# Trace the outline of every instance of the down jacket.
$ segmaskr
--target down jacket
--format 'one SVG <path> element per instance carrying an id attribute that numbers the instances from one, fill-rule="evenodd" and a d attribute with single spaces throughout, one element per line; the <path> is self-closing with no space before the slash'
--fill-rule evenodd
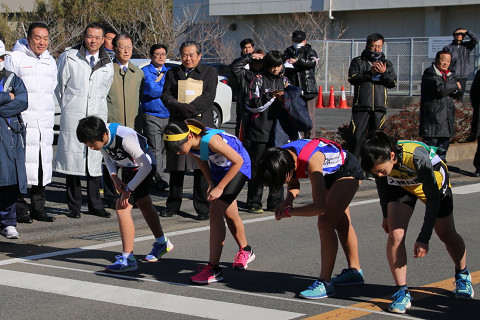
<path id="1" fill-rule="evenodd" d="M 470 54 L 478 43 L 480 38 L 474 33 L 469 30 L 465 33 L 470 37 L 470 41 L 463 41 L 457 44 L 455 40 L 450 44 L 442 48 L 452 54 L 450 69 L 456 78 L 468 78 L 473 71 L 473 67 L 470 62 Z"/>
<path id="2" fill-rule="evenodd" d="M 368 50 L 364 49 L 361 56 L 357 57 L 352 60 L 349 68 L 348 79 L 349 83 L 354 86 L 354 90 L 353 111 L 387 111 L 387 88 L 394 88 L 396 85 L 396 75 L 391 62 L 385 58 L 383 53 L 379 61 L 386 63 L 386 71 L 380 75 L 379 80 L 375 82 L 370 71 L 372 67 L 373 61 L 369 61 Z"/>
<path id="3" fill-rule="evenodd" d="M 20 39 L 15 44 L 11 56 L 7 56 L 5 63 L 5 68 L 10 71 L 14 72 L 17 76 L 21 78 L 28 91 L 28 109 L 22 113 L 23 119 L 26 126 L 26 160 L 25 164 L 26 168 L 28 184 L 37 185 L 46 185 L 51 182 L 52 174 L 53 148 L 53 132 L 55 108 L 54 94 L 57 83 L 57 67 L 54 59 L 47 50 L 38 56 L 30 50 L 26 39 Z M 43 174 L 43 181 L 39 181 L 38 170 L 40 164 L 42 166 Z M 39 163 L 39 153 L 41 153 L 42 164 Z"/>
<path id="4" fill-rule="evenodd" d="M 454 119 L 454 102 L 453 98 L 459 89 L 455 78 L 451 72 L 448 73 L 445 80 L 439 70 L 433 65 L 425 70 L 422 77 L 421 88 L 420 121 L 420 136 L 427 138 L 453 137 L 455 132 Z"/>
<path id="5" fill-rule="evenodd" d="M 28 97 L 26 89 L 21 79 L 10 72 L 3 69 L 0 72 L 0 80 L 4 88 L 0 92 L 0 186 L 9 186 L 18 184 L 20 193 L 27 193 L 27 188 L 25 166 L 25 147 L 24 143 L 25 133 L 21 118 L 21 113 L 27 109 L 28 102 Z M 10 84 L 7 84 L 7 80 L 11 74 L 12 76 Z M 9 92 L 15 94 L 15 99 L 11 99 Z"/>
<path id="6" fill-rule="evenodd" d="M 305 99 L 310 100 L 314 98 L 318 95 L 318 89 L 315 77 L 315 68 L 318 62 L 318 56 L 316 52 L 309 44 L 305 44 L 305 46 L 301 47 L 296 54 L 293 46 L 288 47 L 284 52 L 283 59 L 285 61 L 291 58 L 299 59 L 293 65 L 294 68 L 285 68 L 285 75 L 290 81 L 292 85 L 302 88 Z"/>
<path id="7" fill-rule="evenodd" d="M 76 136 L 76 130 L 79 120 L 87 116 L 94 115 L 107 122 L 107 95 L 113 82 L 113 65 L 103 45 L 100 49 L 99 60 L 92 69 L 86 58 L 86 49 L 82 44 L 68 49 L 60 56 L 58 64 L 58 83 L 57 94 L 61 109 L 60 132 L 55 163 L 55 170 L 63 174 L 82 176 L 86 175 L 86 165 L 88 161 L 88 173 L 92 176 L 102 176 L 101 166 L 102 156 L 100 151 L 90 150 L 83 144 L 79 142 Z"/>

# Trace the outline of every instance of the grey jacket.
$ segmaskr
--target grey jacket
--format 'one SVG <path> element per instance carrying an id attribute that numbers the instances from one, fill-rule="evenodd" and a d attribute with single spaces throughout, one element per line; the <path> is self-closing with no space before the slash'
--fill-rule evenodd
<path id="1" fill-rule="evenodd" d="M 452 57 L 450 69 L 456 78 L 467 78 L 473 72 L 473 68 L 470 63 L 470 54 L 471 52 L 479 42 L 479 37 L 474 33 L 470 31 L 465 32 L 471 39 L 468 41 L 463 41 L 458 44 L 454 41 L 450 44 L 444 47 L 444 49 L 451 53 Z"/>

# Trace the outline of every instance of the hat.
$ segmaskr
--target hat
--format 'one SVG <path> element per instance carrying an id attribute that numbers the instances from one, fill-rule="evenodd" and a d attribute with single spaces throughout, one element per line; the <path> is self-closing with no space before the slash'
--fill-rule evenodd
<path id="1" fill-rule="evenodd" d="M 293 32 L 292 37 L 292 41 L 297 42 L 303 42 L 306 38 L 306 33 L 302 31 L 298 30 L 297 30 Z"/>
<path id="2" fill-rule="evenodd" d="M 13 52 L 9 51 L 0 51 L 0 58 L 2 56 L 9 55 Z"/>

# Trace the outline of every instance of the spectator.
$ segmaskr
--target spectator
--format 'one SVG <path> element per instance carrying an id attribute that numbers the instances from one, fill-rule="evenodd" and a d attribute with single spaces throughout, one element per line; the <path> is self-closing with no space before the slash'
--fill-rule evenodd
<path id="1" fill-rule="evenodd" d="M 183 121 L 189 118 L 194 118 L 209 127 L 214 127 L 213 116 L 213 103 L 216 93 L 218 82 L 217 72 L 213 67 L 200 64 L 201 56 L 201 45 L 193 41 L 188 41 L 181 44 L 180 49 L 182 64 L 174 68 L 167 72 L 162 96 L 162 100 L 170 113 L 170 121 Z M 193 200 L 194 207 L 198 215 L 197 220 L 208 220 L 209 204 L 206 198 L 206 191 L 208 188 L 208 182 L 192 158 L 184 155 L 167 154 L 167 168 L 170 172 L 169 189 L 170 193 L 166 203 L 166 210 L 160 213 L 161 216 L 167 217 L 172 216 L 180 210 L 183 194 L 183 185 L 185 170 L 194 170 Z M 185 103 L 178 100 L 179 81 L 189 79 L 199 80 L 203 82 L 202 87 L 202 93 L 189 103 Z"/>
<path id="2" fill-rule="evenodd" d="M 263 187 L 258 181 L 256 174 L 259 160 L 268 148 L 274 147 L 274 125 L 284 102 L 283 94 L 285 88 L 290 84 L 287 78 L 281 74 L 283 66 L 282 54 L 277 51 L 269 51 L 263 59 L 264 71 L 255 77 L 249 87 L 249 91 L 246 98 L 246 117 L 244 145 L 251 158 L 252 164 L 252 179 L 248 182 L 247 207 L 250 213 L 263 213 L 261 199 L 262 201 Z M 270 188 L 267 200 L 267 209 L 273 211 L 283 200 L 283 189 L 274 190 Z"/>
<path id="3" fill-rule="evenodd" d="M 446 156 L 450 141 L 450 137 L 453 137 L 455 132 L 454 117 L 454 109 L 455 107 L 453 98 L 458 94 L 461 89 L 461 85 L 450 71 L 451 55 L 449 51 L 443 50 L 436 53 L 435 62 L 428 68 L 424 72 L 422 76 L 421 89 L 420 116 L 420 135 L 424 140 L 427 145 L 438 147 L 437 153 L 446 164 Z"/>
<path id="4" fill-rule="evenodd" d="M 4 56 L 10 52 L 0 51 L 0 117 L 3 118 L 0 122 L 0 150 L 2 155 L 0 158 L 0 234 L 10 239 L 18 239 L 19 235 L 16 229 L 16 207 L 15 203 L 19 193 L 27 193 L 27 181 L 25 165 L 25 151 L 24 147 L 25 131 L 25 127 L 22 120 L 21 112 L 27 110 L 27 103 L 28 99 L 27 92 L 22 80 L 14 74 L 4 69 L 3 66 Z"/>
<path id="5" fill-rule="evenodd" d="M 60 131 L 55 164 L 55 170 L 66 175 L 67 202 L 69 210 L 67 216 L 73 218 L 81 218 L 80 210 L 82 202 L 80 176 L 87 176 L 87 187 L 88 209 L 89 213 L 103 217 L 110 217 L 110 213 L 106 212 L 103 207 L 99 192 L 102 173 L 101 168 L 102 155 L 99 151 L 91 150 L 77 140 L 75 131 L 79 120 L 88 115 L 96 115 L 106 122 L 107 116 L 107 95 L 113 82 L 113 65 L 103 46 L 104 38 L 104 30 L 102 25 L 98 23 L 90 23 L 85 29 L 82 43 L 65 51 L 60 57 L 58 65 L 58 99 L 61 108 Z"/>
<path id="6" fill-rule="evenodd" d="M 143 132 L 147 140 L 150 147 L 154 153 L 157 160 L 157 168 L 154 177 L 154 184 L 161 190 L 168 188 L 168 184 L 166 176 L 164 172 L 164 162 L 165 150 L 163 136 L 170 114 L 161 99 L 166 77 L 165 75 L 169 68 L 165 64 L 167 53 L 167 46 L 160 44 L 153 44 L 150 49 L 150 55 L 151 63 L 142 68 L 145 76 L 145 84 L 141 106 L 143 114 Z"/>
<path id="7" fill-rule="evenodd" d="M 353 59 L 349 68 L 349 83 L 354 86 L 354 104 L 352 110 L 352 116 L 350 128 L 352 137 L 350 149 L 358 159 L 361 147 L 367 131 L 371 132 L 382 128 L 385 120 L 387 109 L 387 88 L 392 88 L 396 86 L 396 75 L 391 62 L 386 59 L 382 51 L 384 42 L 383 36 L 377 33 L 368 36 L 366 46 L 361 55 Z"/>
<path id="8" fill-rule="evenodd" d="M 113 40 L 117 35 L 117 34 L 113 29 L 109 28 L 105 30 L 105 36 L 104 47 L 109 56 L 112 61 L 115 59 L 115 53 L 113 49 Z"/>
<path id="9" fill-rule="evenodd" d="M 13 72 L 23 80 L 28 92 L 28 109 L 21 114 L 26 126 L 26 161 L 27 183 L 31 185 L 30 196 L 31 201 L 30 214 L 28 214 L 27 203 L 21 194 L 17 203 L 17 222 L 32 222 L 31 218 L 41 221 L 53 222 L 56 218 L 45 213 L 44 208 L 46 197 L 45 186 L 51 182 L 52 175 L 53 143 L 54 134 L 53 130 L 55 111 L 54 93 L 57 83 L 57 67 L 54 59 L 47 50 L 49 43 L 49 31 L 45 23 L 30 23 L 27 34 L 27 39 L 21 39 L 16 42 L 11 56 L 6 59 L 5 68 Z"/>
<path id="10" fill-rule="evenodd" d="M 473 110 L 472 125 L 471 124 L 472 135 L 477 138 L 477 149 L 474 157 L 473 164 L 475 168 L 475 173 L 473 174 L 477 177 L 480 177 L 480 138 L 479 140 L 480 134 L 480 70 L 476 72 L 470 91 L 470 97 Z"/>
<path id="11" fill-rule="evenodd" d="M 292 85 L 302 88 L 303 92 L 302 97 L 307 103 L 308 112 L 312 123 L 312 130 L 303 133 L 305 138 L 313 138 L 315 135 L 315 108 L 318 95 L 318 89 L 315 77 L 315 68 L 318 62 L 318 57 L 316 52 L 310 45 L 306 43 L 306 33 L 302 31 L 298 30 L 293 32 L 292 37 L 293 45 L 285 49 L 283 56 L 283 60 L 286 62 L 285 75 L 290 81 Z"/>
<path id="12" fill-rule="evenodd" d="M 142 128 L 139 112 L 140 104 L 143 94 L 144 76 L 143 71 L 129 61 L 132 55 L 133 47 L 132 39 L 129 35 L 121 33 L 113 39 L 113 46 L 115 57 L 113 61 L 114 69 L 113 83 L 107 96 L 108 118 L 108 122 L 113 123 L 118 123 L 126 127 L 134 128 L 137 132 L 142 133 Z M 114 185 L 105 166 L 102 167 L 103 174 L 104 200 L 108 207 L 114 209 L 118 194 L 115 189 Z"/>
<path id="13" fill-rule="evenodd" d="M 457 81 L 461 84 L 460 94 L 456 95 L 456 100 L 462 102 L 464 93 L 465 92 L 467 79 L 472 73 L 473 69 L 470 63 L 470 54 L 471 52 L 479 42 L 479 37 L 471 31 L 460 27 L 453 32 L 454 39 L 451 44 L 444 47 L 443 50 L 450 52 L 452 57 L 451 60 L 450 70 L 454 75 Z M 471 39 L 468 41 L 463 41 L 467 35 Z"/>
<path id="14" fill-rule="evenodd" d="M 237 96 L 237 103 L 236 101 L 237 109 L 238 133 L 236 128 L 236 136 L 243 140 L 245 117 L 245 99 L 249 86 L 256 75 L 261 73 L 263 68 L 263 58 L 265 54 L 260 48 L 250 54 L 246 54 L 232 62 L 230 68 L 236 79 L 240 79 L 241 87 L 238 87 Z"/>
<path id="15" fill-rule="evenodd" d="M 0 33 L 0 52 L 6 51 L 5 50 L 5 39 L 2 33 Z"/>
<path id="16" fill-rule="evenodd" d="M 245 78 L 239 73 L 242 73 L 238 69 L 238 63 L 246 58 L 251 56 L 255 49 L 255 45 L 253 40 L 249 38 L 244 38 L 240 43 L 241 52 L 241 56 L 233 61 L 230 65 L 230 68 L 233 74 L 232 79 L 234 79 L 230 83 L 232 90 L 236 103 L 236 119 L 235 134 L 238 138 L 239 136 L 241 122 L 244 112 L 245 88 L 251 83 L 245 83 Z M 245 70 L 249 70 L 249 63 L 243 64 L 241 68 Z"/>

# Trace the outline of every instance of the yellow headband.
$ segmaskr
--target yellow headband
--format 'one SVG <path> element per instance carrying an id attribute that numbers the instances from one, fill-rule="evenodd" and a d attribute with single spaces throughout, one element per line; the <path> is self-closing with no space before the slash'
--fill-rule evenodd
<path id="1" fill-rule="evenodd" d="M 165 134 L 164 136 L 164 140 L 167 141 L 173 142 L 174 141 L 178 141 L 182 140 L 187 137 L 190 132 L 192 132 L 198 135 L 199 134 L 200 134 L 202 130 L 192 125 L 188 125 L 189 131 L 185 133 L 175 134 L 170 134 L 172 135 Z"/>

